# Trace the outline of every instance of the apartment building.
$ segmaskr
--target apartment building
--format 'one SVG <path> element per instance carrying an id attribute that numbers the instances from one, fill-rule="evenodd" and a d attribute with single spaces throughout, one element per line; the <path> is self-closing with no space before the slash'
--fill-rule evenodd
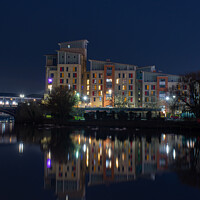
<path id="1" fill-rule="evenodd" d="M 59 43 L 60 49 L 54 54 L 50 54 L 46 55 L 46 79 L 45 96 L 49 94 L 53 88 L 67 86 L 74 90 L 74 94 L 80 93 L 80 105 L 95 107 L 118 107 L 120 103 L 125 107 L 134 108 L 144 107 L 147 108 L 160 108 L 165 112 L 169 112 L 169 98 L 173 90 L 177 97 L 178 96 L 183 93 L 188 93 L 188 85 L 181 83 L 181 76 L 168 74 L 157 72 L 155 66 L 149 66 L 139 67 L 135 65 L 112 62 L 110 60 L 102 61 L 89 59 L 90 66 L 87 69 L 87 48 L 88 40 L 78 40 L 76 41 L 71 41 Z M 187 99 L 188 103 L 191 100 Z"/>
<path id="2" fill-rule="evenodd" d="M 136 67 L 135 65 L 131 65 L 111 62 L 110 60 L 105 61 L 89 60 L 90 62 L 90 79 L 87 83 L 87 90 L 89 91 L 90 97 L 90 102 L 92 107 L 114 107 L 114 103 L 117 98 L 122 98 L 122 101 L 128 102 L 130 107 L 134 107 L 135 103 L 135 77 Z"/>
<path id="3" fill-rule="evenodd" d="M 159 107 L 165 112 L 169 112 L 170 110 L 170 105 L 174 99 L 177 101 L 179 105 L 178 104 L 177 112 L 179 112 L 183 109 L 184 103 L 182 103 L 178 97 L 183 94 L 186 94 L 188 91 L 188 86 L 186 83 L 182 82 L 182 80 L 181 76 L 161 73 L 155 72 L 143 71 L 141 72 L 142 76 L 141 83 L 142 90 L 140 91 L 138 86 L 137 88 L 137 92 L 141 94 L 141 98 L 142 102 L 141 106 L 144 107 L 154 108 Z M 189 102 L 189 97 L 186 97 L 186 101 Z M 138 105 L 139 103 L 139 98 L 138 100 Z"/>
<path id="4" fill-rule="evenodd" d="M 86 74 L 87 52 L 87 47 L 88 41 L 86 40 L 80 40 L 76 41 L 72 41 L 59 43 L 60 49 L 56 51 L 56 54 L 50 54 L 46 55 L 46 81 L 45 94 L 48 95 L 51 91 L 53 88 L 58 87 L 68 86 L 69 88 L 73 89 L 75 93 L 79 93 L 83 95 L 85 94 L 86 96 L 86 88 L 83 86 L 86 85 Z"/>

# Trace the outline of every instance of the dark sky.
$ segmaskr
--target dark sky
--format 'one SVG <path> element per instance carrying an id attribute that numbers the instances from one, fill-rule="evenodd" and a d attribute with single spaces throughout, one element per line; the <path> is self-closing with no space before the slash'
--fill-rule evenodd
<path id="1" fill-rule="evenodd" d="M 164 72 L 178 74 L 188 71 L 195 71 L 199 70 L 200 64 L 200 1 L 176 0 L 112 0 L 31 0 L 2 0 L 0 4 L 0 65 L 1 69 L 0 78 L 0 92 L 11 92 L 40 93 L 44 91 L 45 65 L 45 54 L 54 52 L 58 47 L 57 43 L 64 41 L 84 39 L 89 39 L 88 52 L 88 58 L 93 59 L 100 59 L 104 60 L 109 57 L 112 61 L 134 64 L 139 66 L 150 65 L 156 65 L 157 69 L 161 70 Z"/>

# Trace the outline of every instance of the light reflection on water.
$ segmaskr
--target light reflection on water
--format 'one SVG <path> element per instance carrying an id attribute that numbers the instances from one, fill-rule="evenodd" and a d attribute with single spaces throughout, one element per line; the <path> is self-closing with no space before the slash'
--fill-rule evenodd
<path id="1" fill-rule="evenodd" d="M 199 159 L 198 146 L 194 146 L 199 144 L 196 138 L 190 138 L 179 135 L 167 134 L 162 134 L 159 136 L 145 137 L 136 136 L 131 139 L 120 140 L 116 137 L 108 137 L 105 139 L 96 139 L 95 137 L 85 136 L 76 132 L 77 133 L 71 134 L 71 140 L 74 145 L 74 149 L 65 157 L 57 159 L 55 155 L 52 152 L 52 157 L 47 156 L 49 151 L 45 151 L 45 174 L 44 176 L 46 188 L 53 188 L 58 196 L 63 197 L 68 195 L 72 198 L 78 195 L 79 199 L 85 197 L 86 193 L 86 188 L 97 185 L 106 184 L 117 183 L 137 180 L 139 178 L 143 178 L 155 181 L 158 173 L 162 173 L 170 171 L 183 170 L 191 169 L 192 163 Z M 194 169 L 199 172 L 199 164 L 197 164 Z M 87 174 L 88 180 L 85 179 Z"/>
<path id="2" fill-rule="evenodd" d="M 7 120 L 1 120 L 0 123 L 0 143 L 16 143 L 17 141 L 16 136 L 11 135 L 13 132 L 14 125 L 14 121 L 6 119 Z"/>
<path id="3" fill-rule="evenodd" d="M 118 183 L 122 184 L 135 182 L 139 179 L 156 182 L 160 174 L 175 172 L 181 181 L 190 185 L 194 184 L 199 188 L 200 184 L 194 176 L 190 176 L 191 172 L 196 174 L 200 173 L 200 161 L 199 150 L 200 146 L 199 137 L 190 137 L 182 135 L 171 134 L 147 135 L 132 134 L 120 136 L 123 132 L 119 134 L 109 134 L 109 138 L 103 133 L 98 134 L 98 131 L 91 131 L 89 135 L 87 130 L 51 129 L 45 130 L 41 129 L 41 131 L 25 128 L 24 127 L 17 130 L 19 146 L 19 153 L 25 153 L 24 146 L 27 143 L 39 143 L 44 154 L 44 188 L 54 190 L 59 199 L 66 199 L 66 195 L 71 199 L 92 199 L 87 196 L 87 192 L 104 185 L 108 186 L 114 183 Z M 4 144 L 6 140 L 4 135 Z"/>

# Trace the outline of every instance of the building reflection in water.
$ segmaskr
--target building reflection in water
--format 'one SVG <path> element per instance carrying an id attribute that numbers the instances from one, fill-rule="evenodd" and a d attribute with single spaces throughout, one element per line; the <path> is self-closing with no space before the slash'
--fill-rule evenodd
<path id="1" fill-rule="evenodd" d="M 71 152 L 67 153 L 65 158 L 57 160 L 48 148 L 47 142 L 51 140 L 43 137 L 43 144 L 45 152 L 45 171 L 44 175 L 45 183 L 45 188 L 51 188 L 55 190 L 59 198 L 63 199 L 67 196 L 73 199 L 81 199 L 85 197 L 86 193 L 86 187 L 93 185 L 116 182 L 128 181 L 137 179 L 139 177 L 143 177 L 155 180 L 156 178 L 156 173 L 161 171 L 174 169 L 177 164 L 177 160 L 184 159 L 184 165 L 181 164 L 181 167 L 188 168 L 190 167 L 191 158 L 190 149 L 194 147 L 196 139 L 187 139 L 183 136 L 179 135 L 169 135 L 163 134 L 158 137 L 135 137 L 133 140 L 128 138 L 123 141 L 118 140 L 116 136 L 115 138 L 98 139 L 90 137 L 91 136 L 86 137 L 79 132 L 75 132 L 71 136 L 72 143 L 74 144 L 74 148 Z"/>
<path id="2" fill-rule="evenodd" d="M 14 125 L 14 121 L 0 121 L 0 143 L 8 143 L 6 144 L 10 143 L 13 144 L 11 143 L 16 143 L 17 141 L 17 140 L 16 136 L 12 134 Z"/>

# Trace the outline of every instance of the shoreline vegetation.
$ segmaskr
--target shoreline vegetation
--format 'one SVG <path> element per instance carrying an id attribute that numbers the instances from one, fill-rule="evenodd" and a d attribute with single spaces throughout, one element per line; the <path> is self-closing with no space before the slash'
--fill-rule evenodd
<path id="1" fill-rule="evenodd" d="M 194 131 L 196 132 L 200 131 L 200 123 L 198 119 L 194 118 L 175 119 L 161 118 L 160 112 L 154 113 L 150 111 L 143 113 L 126 112 L 120 109 L 119 112 L 112 111 L 108 113 L 105 111 L 101 112 L 97 110 L 96 112 L 84 113 L 84 110 L 78 108 L 78 100 L 76 95 L 67 87 L 62 88 L 55 88 L 49 96 L 47 100 L 42 103 L 38 103 L 34 102 L 27 104 L 22 104 L 18 106 L 15 117 L 15 124 L 24 124 L 35 125 L 41 127 L 74 127 L 89 127 L 87 126 L 96 127 L 102 127 L 109 128 L 113 131 L 119 131 L 122 129 L 147 130 L 149 129 L 156 130 L 169 130 L 167 129 L 181 130 L 185 132 L 189 131 L 190 132 Z"/>

